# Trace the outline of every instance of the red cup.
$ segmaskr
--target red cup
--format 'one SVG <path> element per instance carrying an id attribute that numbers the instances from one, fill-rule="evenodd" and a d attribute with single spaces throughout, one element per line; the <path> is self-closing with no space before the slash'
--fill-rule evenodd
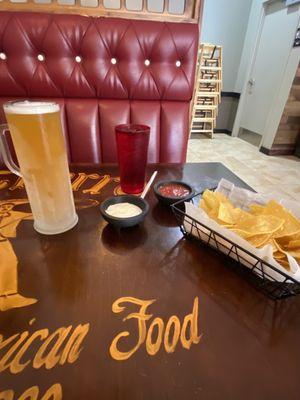
<path id="1" fill-rule="evenodd" d="M 123 124 L 115 127 L 118 158 L 120 174 L 120 178 L 121 188 L 124 193 L 135 194 L 142 192 L 144 187 L 149 139 L 150 133 L 150 127 L 145 125 L 133 124 Z"/>

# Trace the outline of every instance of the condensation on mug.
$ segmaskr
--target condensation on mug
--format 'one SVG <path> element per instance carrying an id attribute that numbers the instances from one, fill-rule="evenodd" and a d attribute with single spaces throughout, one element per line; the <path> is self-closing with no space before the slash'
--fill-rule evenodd
<path id="1" fill-rule="evenodd" d="M 75 209 L 64 139 L 61 125 L 59 105 L 53 102 L 20 101 L 4 103 L 4 109 L 9 129 L 20 167 L 20 173 L 24 181 L 34 219 L 34 228 L 39 232 L 45 234 L 56 234 L 69 230 L 77 223 L 78 219 Z M 10 165 L 6 166 L 11 169 Z"/>

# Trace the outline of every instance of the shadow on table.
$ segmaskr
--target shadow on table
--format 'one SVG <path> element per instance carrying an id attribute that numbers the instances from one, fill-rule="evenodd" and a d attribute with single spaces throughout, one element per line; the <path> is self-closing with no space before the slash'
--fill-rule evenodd
<path id="1" fill-rule="evenodd" d="M 110 252 L 120 255 L 129 253 L 136 248 L 142 246 L 145 242 L 147 240 L 148 234 L 143 224 L 129 228 L 119 230 L 114 228 L 108 224 L 103 228 L 101 238 L 103 246 Z"/>
<path id="2" fill-rule="evenodd" d="M 152 216 L 154 220 L 158 225 L 166 227 L 174 227 L 178 226 L 178 224 L 174 215 L 170 207 L 162 204 L 158 203 L 153 207 L 152 212 Z"/>

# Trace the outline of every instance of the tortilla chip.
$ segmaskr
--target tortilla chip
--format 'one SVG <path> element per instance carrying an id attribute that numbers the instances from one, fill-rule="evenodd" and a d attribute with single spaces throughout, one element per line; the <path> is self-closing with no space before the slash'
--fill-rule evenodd
<path id="1" fill-rule="evenodd" d="M 209 210 L 214 211 L 219 209 L 220 202 L 219 198 L 215 195 L 215 193 L 209 190 L 206 190 L 203 195 L 202 198 L 202 202 L 203 200 Z"/>
<path id="2" fill-rule="evenodd" d="M 291 240 L 287 246 L 288 249 L 293 250 L 300 250 L 300 239 L 295 239 L 297 240 Z"/>
<path id="3" fill-rule="evenodd" d="M 250 215 L 248 218 L 244 217 L 237 221 L 235 228 L 249 233 L 254 235 L 263 234 L 270 234 L 276 232 L 281 228 L 284 223 L 283 219 L 269 215 L 260 215 L 256 216 Z"/>
<path id="4" fill-rule="evenodd" d="M 249 205 L 249 212 L 236 208 L 224 194 L 206 190 L 200 203 L 200 207 L 213 219 L 218 223 L 234 232 L 257 248 L 270 244 L 273 249 L 273 256 L 283 267 L 289 269 L 289 264 L 287 254 L 295 258 L 300 265 L 300 221 L 287 209 L 275 201 L 271 200 L 265 205 L 255 204 Z"/>
<path id="5" fill-rule="evenodd" d="M 253 204 L 249 206 L 250 212 L 251 214 L 256 215 L 260 215 L 262 214 L 264 210 L 264 206 L 260 205 L 255 203 L 256 204 Z"/>
<path id="6" fill-rule="evenodd" d="M 290 269 L 290 267 L 288 259 L 287 258 L 285 259 L 276 259 L 277 262 L 282 266 L 289 271 Z"/>
<path id="7" fill-rule="evenodd" d="M 219 208 L 218 215 L 218 219 L 229 225 L 235 225 L 245 214 L 249 214 L 239 208 L 235 208 L 231 205 L 233 204 L 221 202 Z"/>
<path id="8" fill-rule="evenodd" d="M 251 233 L 247 232 L 237 229 L 230 229 L 244 239 L 246 240 L 255 247 L 259 248 L 262 247 L 267 244 L 270 240 L 270 238 L 271 234 L 267 234 L 255 235 Z"/>
<path id="9" fill-rule="evenodd" d="M 275 216 L 284 220 L 284 224 L 281 229 L 278 233 L 277 236 L 284 236 L 288 234 L 292 234 L 300 232 L 300 222 L 291 212 L 281 205 L 275 201 L 271 200 L 265 205 L 267 206 L 263 206 L 263 210 L 262 215 L 268 215 Z"/>
<path id="10" fill-rule="evenodd" d="M 285 253 L 280 251 L 276 251 L 272 253 L 274 254 L 273 255 L 275 259 L 280 259 L 278 260 L 282 259 L 286 259 L 287 258 Z"/>
<path id="11" fill-rule="evenodd" d="M 274 241 L 277 247 L 282 249 L 289 248 L 290 243 L 292 243 L 292 247 L 297 249 L 297 245 L 300 241 L 300 232 L 296 232 L 298 233 L 291 233 L 283 236 L 275 237 L 274 236 Z"/>

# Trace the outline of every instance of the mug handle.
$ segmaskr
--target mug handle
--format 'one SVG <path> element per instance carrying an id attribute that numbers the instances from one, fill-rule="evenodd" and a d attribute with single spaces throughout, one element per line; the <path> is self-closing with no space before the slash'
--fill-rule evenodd
<path id="1" fill-rule="evenodd" d="M 0 125 L 0 151 L 2 154 L 4 163 L 10 171 L 20 177 L 22 177 L 20 170 L 20 169 L 14 162 L 10 152 L 9 146 L 6 135 L 6 132 L 10 132 L 7 124 L 3 124 L 5 125 Z"/>

